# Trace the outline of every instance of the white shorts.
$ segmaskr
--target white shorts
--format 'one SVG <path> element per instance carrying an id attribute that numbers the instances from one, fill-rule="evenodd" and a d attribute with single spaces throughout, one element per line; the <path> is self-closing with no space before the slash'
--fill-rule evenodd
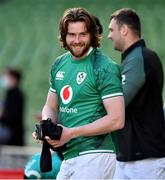
<path id="1" fill-rule="evenodd" d="M 165 179 L 165 158 L 149 158 L 147 159 L 135 161 L 125 162 L 121 162 L 117 161 L 116 164 L 116 169 L 115 174 L 113 179 Z"/>
<path id="2" fill-rule="evenodd" d="M 79 156 L 68 160 L 64 160 L 62 163 L 61 167 L 56 179 L 58 180 L 73 179 L 112 179 L 113 176 L 115 171 L 116 161 L 116 154 L 108 153 L 96 153 L 92 154 L 88 154 Z"/>

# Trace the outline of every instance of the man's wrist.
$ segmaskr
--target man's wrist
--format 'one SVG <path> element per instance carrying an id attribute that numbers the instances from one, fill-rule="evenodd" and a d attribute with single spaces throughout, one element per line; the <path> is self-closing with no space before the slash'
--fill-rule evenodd
<path id="1" fill-rule="evenodd" d="M 78 137 L 82 135 L 81 132 L 82 127 L 75 127 L 70 129 L 73 129 L 71 130 L 71 134 L 72 138 L 74 138 Z"/>

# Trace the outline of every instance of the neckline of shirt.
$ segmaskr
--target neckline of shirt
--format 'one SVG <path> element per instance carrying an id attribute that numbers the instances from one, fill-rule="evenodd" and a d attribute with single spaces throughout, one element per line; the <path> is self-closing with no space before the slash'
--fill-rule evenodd
<path id="1" fill-rule="evenodd" d="M 86 55 L 86 56 L 81 59 L 75 60 L 77 59 L 73 59 L 73 57 L 71 53 L 70 54 L 70 60 L 72 63 L 76 63 L 75 64 L 84 62 L 84 60 L 88 59 L 89 56 L 93 53 L 94 49 L 93 47 L 89 47 L 91 48 L 89 49 L 87 54 Z"/>

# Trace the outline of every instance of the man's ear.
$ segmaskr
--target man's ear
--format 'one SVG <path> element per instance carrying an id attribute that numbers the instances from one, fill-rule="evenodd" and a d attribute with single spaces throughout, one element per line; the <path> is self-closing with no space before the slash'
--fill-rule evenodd
<path id="1" fill-rule="evenodd" d="M 126 36 L 127 35 L 129 30 L 127 25 L 125 24 L 123 24 L 120 29 L 120 33 L 121 31 L 122 36 Z"/>

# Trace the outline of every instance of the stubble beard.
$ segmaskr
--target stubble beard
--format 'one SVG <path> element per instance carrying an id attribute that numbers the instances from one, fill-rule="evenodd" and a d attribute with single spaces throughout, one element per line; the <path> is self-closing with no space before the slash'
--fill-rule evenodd
<path id="1" fill-rule="evenodd" d="M 74 44 L 68 45 L 67 43 L 67 47 L 68 49 L 75 58 L 80 58 L 84 56 L 88 51 L 91 46 L 88 42 L 88 44 L 86 44 L 82 43 L 84 44 L 80 43 L 78 44 Z M 79 47 L 83 49 L 79 51 L 74 50 L 74 45 L 76 47 L 77 46 L 81 46 Z"/>

